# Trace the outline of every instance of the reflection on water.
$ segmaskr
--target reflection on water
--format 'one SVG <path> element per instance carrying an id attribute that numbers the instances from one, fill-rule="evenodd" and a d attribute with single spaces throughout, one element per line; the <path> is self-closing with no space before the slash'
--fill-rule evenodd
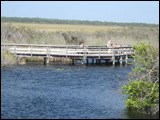
<path id="1" fill-rule="evenodd" d="M 121 93 L 121 86 L 127 83 L 127 76 L 131 69 L 130 66 L 119 66 L 115 65 L 114 67 L 111 65 L 87 65 L 89 66 L 81 65 L 50 65 L 46 66 L 44 65 L 29 64 L 25 65 L 20 65 L 14 66 L 10 68 L 5 68 L 1 70 L 1 94 L 2 92 L 1 99 L 1 117 L 4 118 L 67 118 L 65 119 L 73 118 L 105 118 L 109 119 L 114 118 L 142 118 L 134 115 L 136 113 L 126 112 L 124 109 L 124 103 L 125 97 Z M 145 118 L 146 116 L 141 117 Z"/>

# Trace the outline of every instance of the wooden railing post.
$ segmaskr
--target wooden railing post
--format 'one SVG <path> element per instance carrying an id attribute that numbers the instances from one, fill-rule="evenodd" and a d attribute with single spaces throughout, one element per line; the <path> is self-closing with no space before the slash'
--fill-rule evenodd
<path id="1" fill-rule="evenodd" d="M 18 57 L 16 53 L 16 45 L 14 45 L 14 54 L 16 57 L 16 63 L 18 63 Z"/>
<path id="2" fill-rule="evenodd" d="M 50 46 L 48 46 L 48 55 L 50 58 L 50 53 L 51 49 L 50 51 Z"/>
<path id="3" fill-rule="evenodd" d="M 99 48 L 99 60 L 100 58 L 100 46 Z"/>
<path id="4" fill-rule="evenodd" d="M 48 45 L 47 47 L 47 58 L 48 56 Z"/>
<path id="5" fill-rule="evenodd" d="M 32 45 L 30 46 L 31 50 L 31 57 L 32 55 Z"/>
<path id="6" fill-rule="evenodd" d="M 14 44 L 14 53 L 16 57 L 16 46 Z"/>
<path id="7" fill-rule="evenodd" d="M 112 48 L 112 62 L 114 66 L 115 64 L 115 52 Z"/>
<path id="8" fill-rule="evenodd" d="M 66 59 L 68 56 L 68 46 L 66 44 Z"/>
<path id="9" fill-rule="evenodd" d="M 87 47 L 86 46 L 83 46 L 83 63 L 87 62 L 86 61 L 86 59 Z"/>

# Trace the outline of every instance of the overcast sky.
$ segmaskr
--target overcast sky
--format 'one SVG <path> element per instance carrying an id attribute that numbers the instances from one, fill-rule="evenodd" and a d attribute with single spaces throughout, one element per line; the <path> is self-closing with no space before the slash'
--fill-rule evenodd
<path id="1" fill-rule="evenodd" d="M 100 21 L 117 22 L 124 22 L 133 23 L 131 22 L 138 23 L 150 23 L 159 24 L 159 2 L 157 1 L 127 1 L 129 2 L 123 1 L 1 1 L 1 16 L 16 17 L 33 17 L 48 18 L 59 19 L 80 20 Z"/>

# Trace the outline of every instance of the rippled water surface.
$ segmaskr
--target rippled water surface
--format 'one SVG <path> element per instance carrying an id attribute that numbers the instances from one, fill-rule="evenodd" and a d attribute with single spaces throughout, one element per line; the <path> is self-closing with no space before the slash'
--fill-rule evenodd
<path id="1" fill-rule="evenodd" d="M 4 118 L 67 118 L 65 119 L 73 118 L 108 118 L 106 119 L 115 118 L 134 118 L 136 115 L 126 113 L 124 109 L 124 101 L 125 97 L 121 93 L 121 86 L 127 82 L 128 73 L 132 70 L 130 66 L 114 66 L 116 67 L 103 65 L 99 66 L 91 65 L 86 66 L 80 65 L 50 65 L 48 66 L 32 64 L 28 64 L 26 65 L 16 65 L 9 68 L 5 68 L 1 69 L 1 117 Z M 141 115 L 136 118 L 141 118 Z"/>

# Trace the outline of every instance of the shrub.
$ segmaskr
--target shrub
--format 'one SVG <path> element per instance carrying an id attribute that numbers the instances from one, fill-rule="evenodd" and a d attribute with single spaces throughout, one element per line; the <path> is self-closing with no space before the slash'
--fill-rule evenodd
<path id="1" fill-rule="evenodd" d="M 1 51 L 1 66 L 11 65 L 16 63 L 16 57 L 7 50 L 3 50 L 5 51 Z"/>
<path id="2" fill-rule="evenodd" d="M 158 49 L 153 47 L 153 46 L 143 43 L 141 43 L 139 44 L 134 46 L 136 53 L 133 57 L 134 57 L 133 68 L 131 73 L 130 74 L 130 79 L 133 81 L 131 81 L 126 85 L 122 87 L 122 89 L 123 93 L 128 95 L 126 102 L 126 107 L 130 109 L 135 109 L 140 111 L 156 113 L 159 111 L 159 68 L 159 58 Z"/>
<path id="3" fill-rule="evenodd" d="M 128 107 L 130 109 L 135 109 L 140 111 L 151 112 L 151 110 L 153 110 L 159 102 L 159 84 L 151 82 L 152 81 L 145 81 L 141 80 L 137 79 L 139 80 L 131 81 L 130 80 L 129 84 L 122 87 L 123 91 L 123 93 L 128 95 L 128 97 L 126 101 L 126 107 Z"/>

